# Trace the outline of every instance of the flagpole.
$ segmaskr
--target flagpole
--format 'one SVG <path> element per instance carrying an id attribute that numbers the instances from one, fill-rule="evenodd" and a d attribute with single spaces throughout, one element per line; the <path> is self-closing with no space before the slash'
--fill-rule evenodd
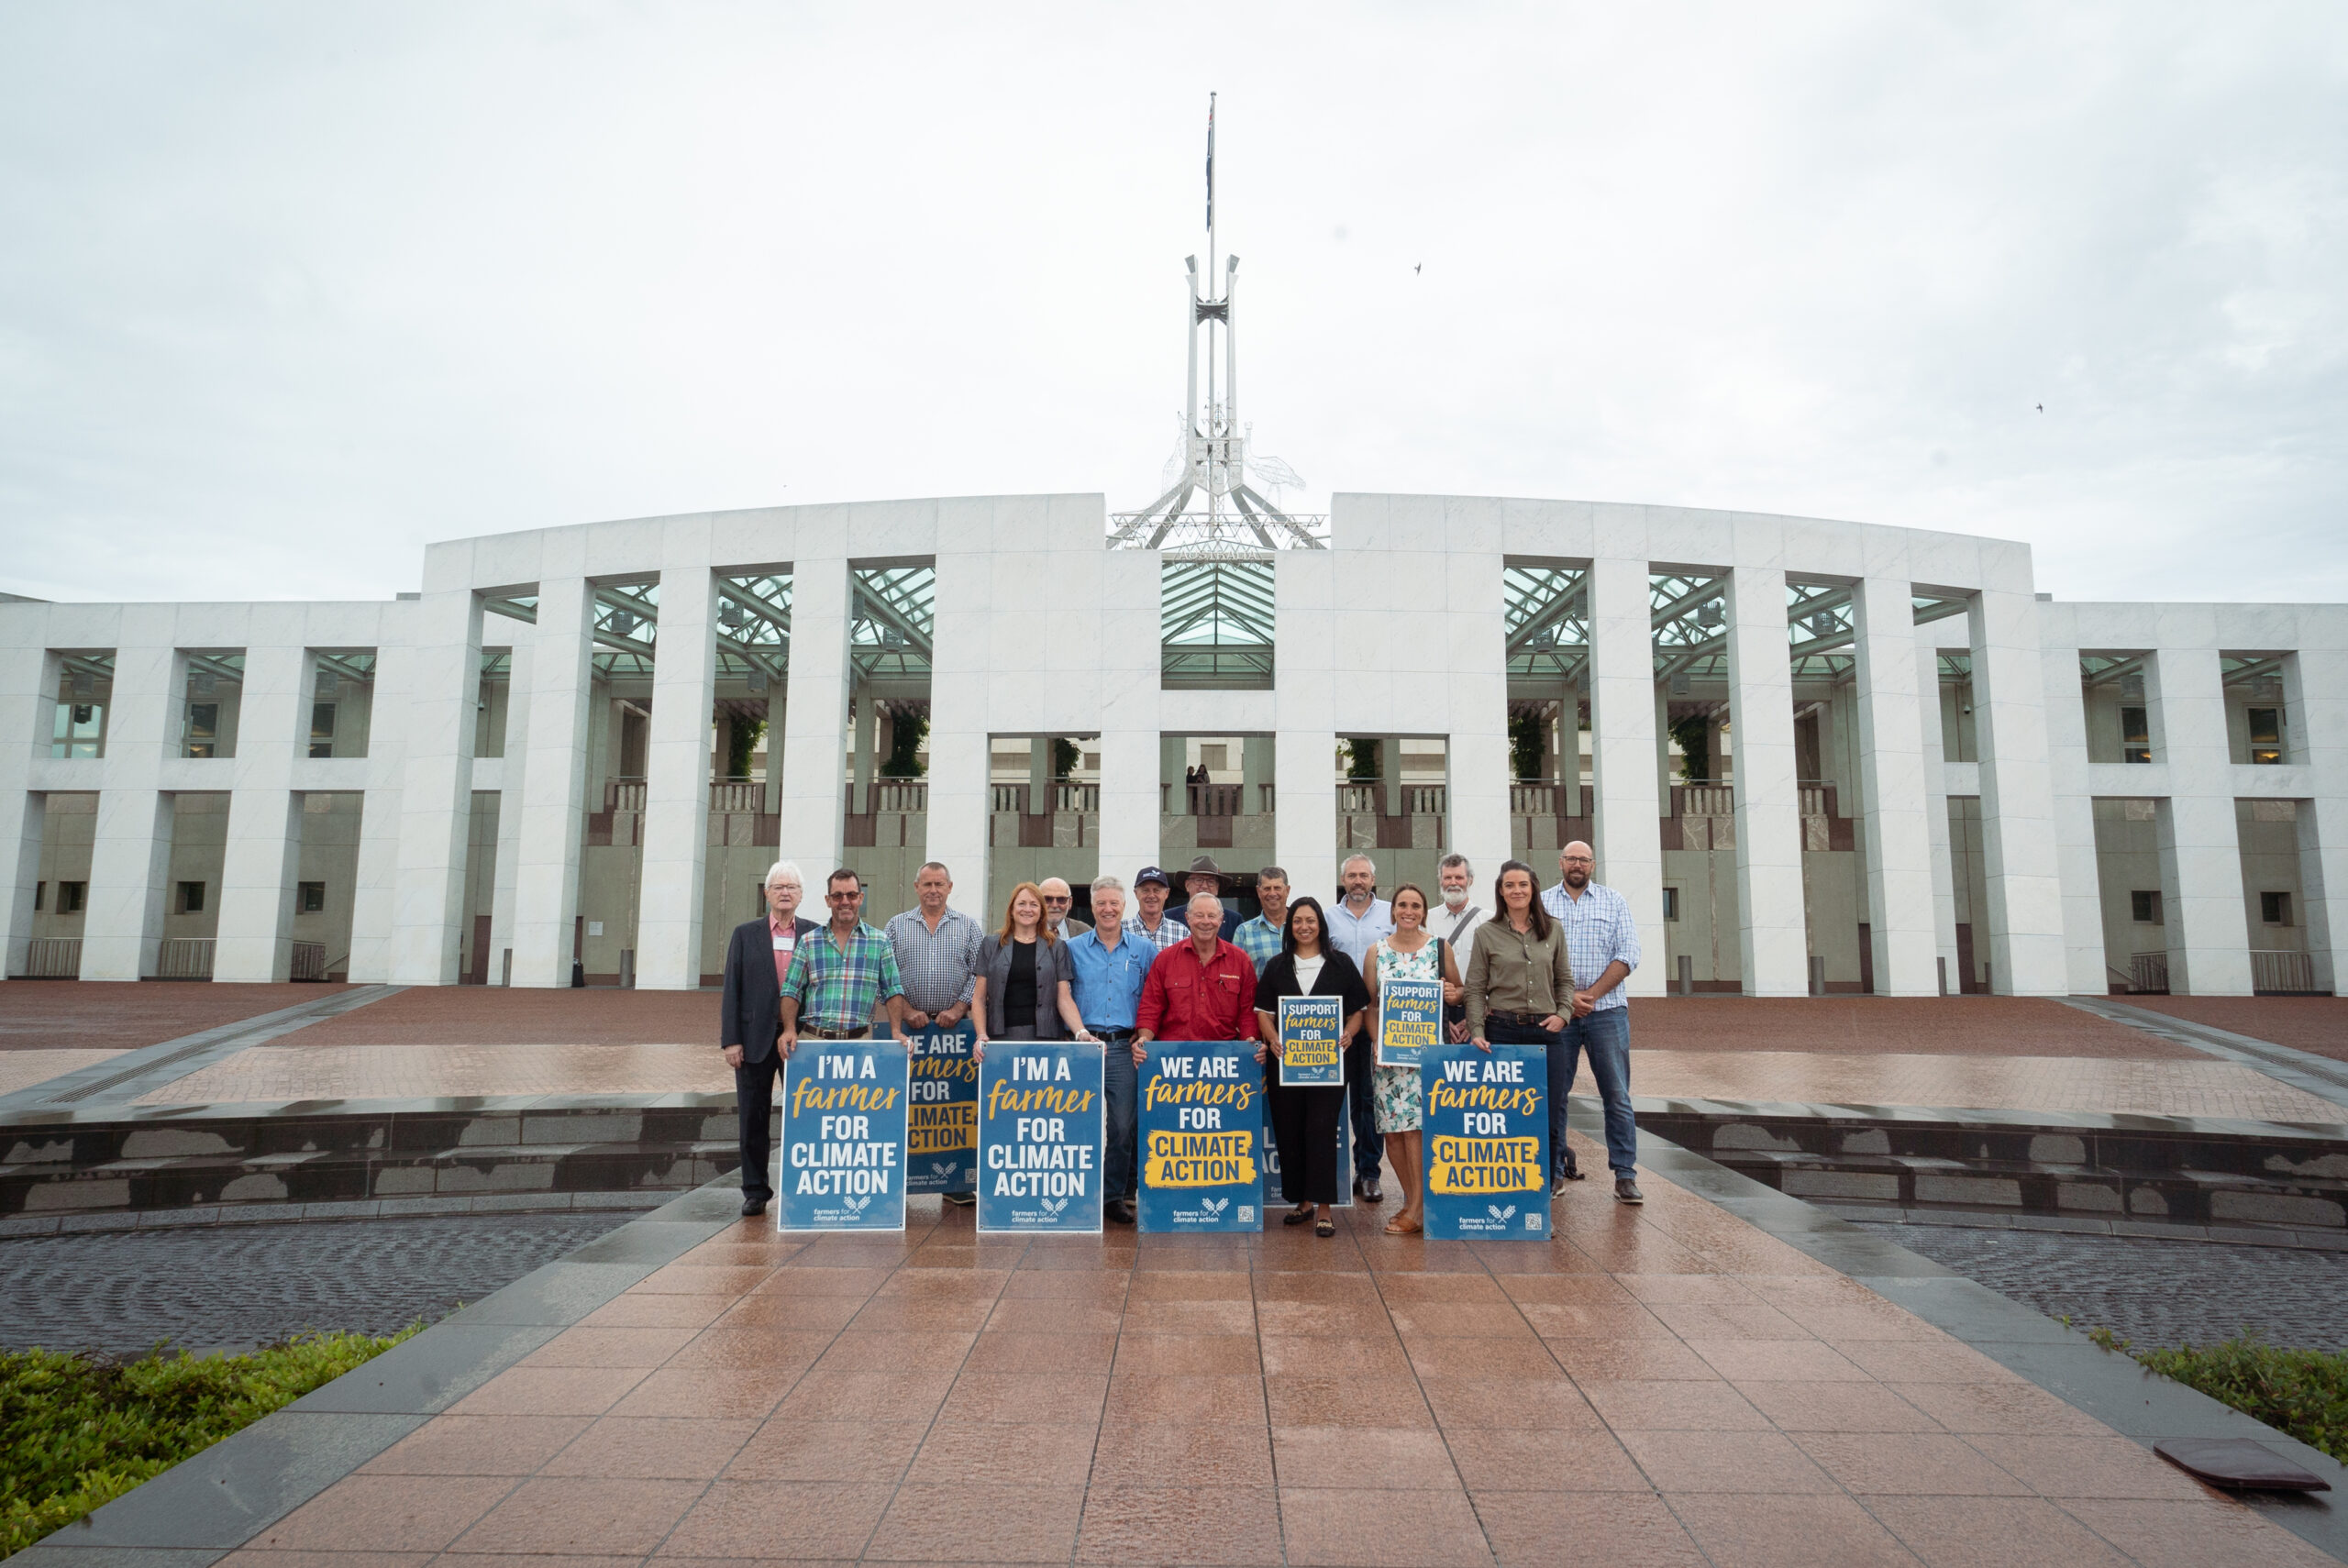
<path id="1" fill-rule="evenodd" d="M 1210 537 L 1213 536 L 1219 506 L 1213 481 L 1213 470 L 1217 464 L 1217 449 L 1214 444 L 1217 433 L 1215 386 L 1214 321 L 1210 317 L 1207 350 L 1209 392 L 1205 418 L 1208 458 L 1206 479 Z M 1209 266 L 1207 279 L 1209 301 L 1216 299 L 1217 266 L 1213 169 L 1215 94 L 1211 92 L 1207 138 L 1206 178 L 1206 215 L 1209 230 Z"/>

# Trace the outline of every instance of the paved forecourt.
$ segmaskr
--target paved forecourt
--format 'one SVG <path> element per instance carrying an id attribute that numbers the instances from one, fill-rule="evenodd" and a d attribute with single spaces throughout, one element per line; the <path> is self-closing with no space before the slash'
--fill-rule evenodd
<path id="1" fill-rule="evenodd" d="M 1446 1243 L 1383 1236 L 1374 1210 L 1345 1215 L 1332 1242 L 1278 1227 L 1246 1237 L 976 1238 L 968 1214 L 920 1201 L 903 1236 L 780 1237 L 764 1220 L 731 1224 L 596 1307 L 263 1529 L 226 1561 L 254 1568 L 361 1548 L 404 1563 L 544 1554 L 618 1562 L 770 1559 L 867 1562 L 1404 1564 L 1993 1562 L 2296 1566 L 2333 1561 L 2248 1507 L 2201 1486 L 2138 1444 L 1877 1294 L 1671 1180 L 1654 1180 L 1644 1209 L 1619 1208 L 1593 1183 L 1559 1201 L 1556 1239 L 1543 1243 Z"/>

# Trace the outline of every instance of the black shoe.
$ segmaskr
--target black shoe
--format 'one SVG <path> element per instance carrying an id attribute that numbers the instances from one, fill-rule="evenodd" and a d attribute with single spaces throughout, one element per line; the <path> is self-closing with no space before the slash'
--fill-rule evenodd
<path id="1" fill-rule="evenodd" d="M 1315 1212 L 1314 1206 L 1309 1203 L 1294 1209 L 1282 1217 L 1282 1224 L 1291 1226 L 1306 1223 L 1312 1220 Z"/>
<path id="2" fill-rule="evenodd" d="M 1555 1175 L 1551 1190 L 1553 1197 L 1561 1196 L 1566 1192 L 1567 1184 L 1586 1179 L 1578 1169 L 1569 1165 Z"/>
<path id="3" fill-rule="evenodd" d="M 1379 1182 L 1375 1176 L 1358 1180 L 1356 1185 L 1356 1193 L 1365 1202 L 1373 1205 L 1383 1203 L 1383 1195 Z"/>
<path id="4" fill-rule="evenodd" d="M 762 1197 L 754 1197 L 746 1195 L 741 1204 L 740 1214 L 744 1217 L 754 1217 L 763 1214 L 767 1207 L 768 1199 Z"/>
<path id="5" fill-rule="evenodd" d="M 942 1195 L 945 1202 L 957 1207 L 967 1208 L 974 1207 L 976 1195 L 972 1192 L 949 1192 Z"/>
<path id="6" fill-rule="evenodd" d="M 1130 1225 L 1137 1223 L 1136 1207 L 1132 1199 L 1117 1199 L 1109 1201 L 1105 1206 L 1105 1214 L 1108 1219 L 1116 1223 Z"/>
<path id="7" fill-rule="evenodd" d="M 1619 1176 L 1615 1183 L 1614 1195 L 1619 1202 L 1631 1205 L 1644 1204 L 1644 1197 L 1634 1180 L 1628 1176 Z"/>

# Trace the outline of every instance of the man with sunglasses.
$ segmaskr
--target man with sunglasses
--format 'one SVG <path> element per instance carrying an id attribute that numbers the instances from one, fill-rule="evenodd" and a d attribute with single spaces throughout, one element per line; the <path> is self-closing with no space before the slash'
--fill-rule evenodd
<path id="1" fill-rule="evenodd" d="M 818 933 L 799 942 L 782 988 L 778 1049 L 786 1060 L 793 1054 L 800 1033 L 823 1041 L 861 1040 L 869 1037 L 872 1016 L 882 1006 L 901 1036 L 907 1028 L 907 1007 L 893 944 L 884 933 L 860 922 L 863 888 L 858 874 L 843 867 L 827 878 L 825 898 L 830 921 Z"/>
<path id="2" fill-rule="evenodd" d="M 1089 922 L 1073 913 L 1073 897 L 1071 886 L 1063 878 L 1054 877 L 1044 879 L 1039 885 L 1045 908 L 1045 924 L 1063 944 L 1086 931 L 1092 929 Z"/>

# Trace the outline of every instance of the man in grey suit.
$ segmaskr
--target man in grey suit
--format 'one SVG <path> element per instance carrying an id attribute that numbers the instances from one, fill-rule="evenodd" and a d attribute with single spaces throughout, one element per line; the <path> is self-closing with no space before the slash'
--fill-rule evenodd
<path id="1" fill-rule="evenodd" d="M 769 913 L 737 926 L 731 934 L 725 967 L 721 1010 L 721 1045 L 737 1081 L 744 1217 L 761 1214 L 773 1195 L 767 1177 L 773 1089 L 784 1060 L 775 1045 L 781 1030 L 780 1000 L 781 983 L 799 944 L 819 929 L 817 922 L 795 915 L 803 894 L 803 878 L 795 863 L 779 860 L 770 868 L 763 886 Z"/>

